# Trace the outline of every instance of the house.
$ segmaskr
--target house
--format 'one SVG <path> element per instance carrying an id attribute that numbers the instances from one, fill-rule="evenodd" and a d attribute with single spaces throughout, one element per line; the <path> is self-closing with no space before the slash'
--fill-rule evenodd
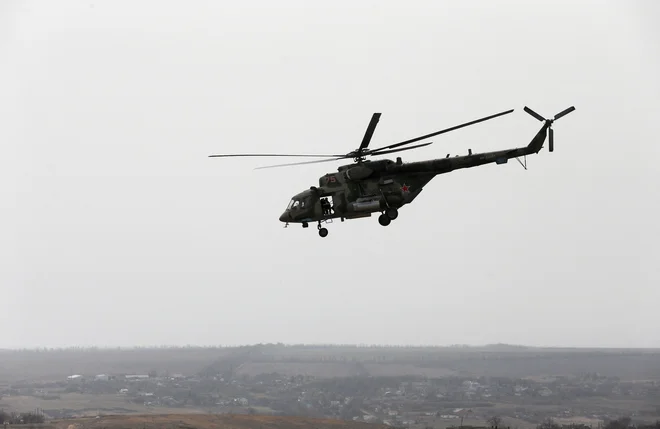
<path id="1" fill-rule="evenodd" d="M 546 387 L 541 388 L 538 393 L 541 396 L 546 397 L 550 396 L 554 393 L 551 390 Z"/>
<path id="2" fill-rule="evenodd" d="M 140 380 L 149 379 L 149 375 L 125 375 L 125 378 L 128 380 Z"/>

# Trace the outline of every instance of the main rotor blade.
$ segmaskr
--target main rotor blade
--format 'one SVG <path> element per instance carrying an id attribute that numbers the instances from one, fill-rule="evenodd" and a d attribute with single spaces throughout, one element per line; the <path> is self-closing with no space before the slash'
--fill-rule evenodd
<path id="1" fill-rule="evenodd" d="M 274 168 L 278 167 L 291 166 L 318 163 L 325 162 L 338 161 L 336 160 L 346 159 L 346 157 L 344 156 L 340 156 L 335 158 L 329 159 L 318 160 L 302 162 L 294 163 L 281 164 L 265 166 L 260 167 L 256 167 L 255 170 L 262 169 Z"/>
<path id="2" fill-rule="evenodd" d="M 575 110 L 575 108 L 576 107 L 572 106 L 555 115 L 554 118 L 556 120 Z"/>
<path id="3" fill-rule="evenodd" d="M 310 157 L 325 158 L 343 156 L 343 155 L 313 154 L 216 154 L 212 155 L 209 155 L 209 157 Z"/>
<path id="4" fill-rule="evenodd" d="M 429 142 L 425 143 L 412 146 L 387 150 L 381 151 L 371 151 L 367 154 L 370 156 L 374 156 L 392 153 L 402 151 L 413 149 L 430 145 L 433 142 Z"/>
<path id="5" fill-rule="evenodd" d="M 544 118 L 540 115 L 532 110 L 526 106 L 522 109 L 525 111 L 529 114 L 537 119 L 542 122 L 545 121 L 545 118 Z"/>
<path id="6" fill-rule="evenodd" d="M 362 141 L 357 151 L 363 150 L 367 148 L 371 140 L 376 127 L 380 119 L 381 113 L 374 113 L 371 119 L 364 136 Z"/>
<path id="7" fill-rule="evenodd" d="M 432 133 L 394 144 L 375 149 L 372 151 L 378 151 L 382 149 L 391 149 L 421 140 L 451 131 L 471 125 L 491 119 L 510 113 L 514 111 L 513 109 L 496 114 L 492 115 L 472 121 L 445 129 Z"/>

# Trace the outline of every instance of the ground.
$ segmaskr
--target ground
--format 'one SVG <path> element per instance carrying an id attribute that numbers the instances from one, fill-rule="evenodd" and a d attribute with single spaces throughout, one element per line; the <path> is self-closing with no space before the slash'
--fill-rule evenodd
<path id="1" fill-rule="evenodd" d="M 88 395 L 73 393 L 61 394 L 59 399 L 47 400 L 31 396 L 8 396 L 3 398 L 0 402 L 0 407 L 10 411 L 19 411 L 24 412 L 40 408 L 46 410 L 60 410 L 64 409 L 75 410 L 76 415 L 85 416 L 95 416 L 100 413 L 103 414 L 131 414 L 140 413 L 144 414 L 161 413 L 163 408 L 152 408 L 139 404 L 128 402 L 125 397 L 114 394 L 94 395 Z M 203 413 L 203 411 L 187 408 L 176 409 L 171 407 L 168 412 L 185 414 L 192 413 Z"/>
<path id="2" fill-rule="evenodd" d="M 323 419 L 317 419 L 297 417 L 265 416 L 236 415 L 182 414 L 167 414 L 165 415 L 148 415 L 110 416 L 95 418 L 75 419 L 56 421 L 42 427 L 48 429 L 151 429 L 159 428 L 170 429 L 298 429 L 383 429 L 388 426 L 373 424 Z"/>
<path id="3" fill-rule="evenodd" d="M 216 413 L 258 414 L 247 418 L 268 428 L 266 415 L 285 413 L 289 415 L 343 417 L 373 415 L 388 423 L 405 422 L 411 429 L 442 428 L 459 424 L 456 409 L 470 408 L 474 411 L 465 420 L 465 425 L 484 426 L 488 417 L 498 414 L 511 429 L 532 429 L 543 419 L 550 417 L 562 422 L 584 422 L 596 426 L 601 421 L 630 414 L 640 421 L 654 421 L 660 417 L 660 350 L 541 349 L 501 345 L 478 347 L 398 347 L 292 346 L 261 344 L 236 348 L 86 349 L 43 351 L 0 351 L 0 408 L 8 412 L 27 412 L 39 410 L 52 418 L 100 416 L 104 423 L 112 415 L 124 415 L 116 418 L 163 420 L 162 413 L 193 419 Z M 126 374 L 154 374 L 144 380 L 134 381 L 123 379 Z M 118 378 L 110 381 L 95 381 L 96 374 L 111 374 Z M 349 420 L 325 427 L 362 427 Z M 481 383 L 467 393 L 462 380 Z M 72 382 L 66 378 L 72 374 L 84 374 L 85 380 Z M 418 382 L 430 377 L 429 385 L 412 386 L 412 375 Z M 540 384 L 547 384 L 548 394 L 539 395 Z M 531 385 L 524 393 L 514 393 L 514 388 Z M 98 420 L 85 420 L 85 425 L 96 425 Z M 241 406 L 242 398 L 248 399 L 249 406 Z M 142 398 L 148 392 L 154 400 Z M 176 422 L 165 427 L 179 427 Z"/>

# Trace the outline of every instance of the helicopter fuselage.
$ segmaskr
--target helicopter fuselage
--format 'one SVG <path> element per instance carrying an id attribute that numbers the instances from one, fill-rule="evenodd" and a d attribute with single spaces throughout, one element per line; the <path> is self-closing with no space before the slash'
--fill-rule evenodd
<path id="1" fill-rule="evenodd" d="M 509 114 L 512 109 L 403 141 L 376 148 L 368 148 L 381 114 L 374 112 L 358 149 L 343 154 L 259 153 L 233 154 L 214 154 L 209 157 L 301 157 L 324 158 L 315 160 L 266 166 L 258 168 L 269 168 L 352 159 L 354 163 L 340 166 L 336 172 L 329 173 L 319 178 L 318 186 L 312 186 L 294 196 L 279 220 L 287 225 L 297 223 L 307 228 L 310 222 L 317 222 L 319 235 L 326 238 L 328 230 L 321 226 L 323 222 L 330 223 L 338 217 L 342 220 L 369 217 L 374 213 L 379 212 L 378 222 L 385 227 L 396 219 L 400 208 L 414 201 L 424 188 L 436 176 L 460 169 L 475 167 L 491 163 L 504 164 L 514 158 L 527 168 L 520 158 L 540 151 L 549 136 L 549 152 L 554 152 L 552 123 L 576 109 L 572 106 L 547 119 L 525 106 L 523 110 L 544 124 L 527 146 L 475 154 L 469 149 L 467 155 L 450 157 L 405 163 L 398 156 L 395 162 L 387 158 L 370 162 L 367 157 L 377 156 L 429 146 L 433 142 L 417 143 L 422 140 Z"/>
<path id="2" fill-rule="evenodd" d="M 339 167 L 337 172 L 329 173 L 320 177 L 318 187 L 314 186 L 294 196 L 279 220 L 286 223 L 299 223 L 306 227 L 312 222 L 322 222 L 338 218 L 342 220 L 368 217 L 377 212 L 382 213 L 378 220 L 383 225 L 387 225 L 398 216 L 398 209 L 414 200 L 435 176 L 465 168 L 469 168 L 491 163 L 504 164 L 510 159 L 540 152 L 546 138 L 550 122 L 546 122 L 527 146 L 497 151 L 473 154 L 470 149 L 468 155 L 441 158 L 416 162 L 405 163 L 399 158 L 395 161 L 388 159 L 358 162 Z"/>

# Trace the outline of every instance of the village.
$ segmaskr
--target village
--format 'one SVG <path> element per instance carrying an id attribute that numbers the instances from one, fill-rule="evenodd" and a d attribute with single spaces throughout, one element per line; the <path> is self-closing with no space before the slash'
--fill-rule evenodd
<path id="1" fill-rule="evenodd" d="M 392 427 L 408 427 L 442 422 L 444 426 L 461 425 L 464 419 L 485 422 L 495 418 L 512 427 L 532 427 L 550 418 L 568 422 L 585 422 L 592 426 L 624 416 L 643 421 L 652 421 L 660 412 L 660 405 L 645 408 L 644 404 L 660 404 L 660 383 L 655 381 L 641 382 L 623 382 L 615 377 L 606 377 L 595 373 L 585 374 L 579 377 L 562 377 L 542 380 L 483 377 L 475 378 L 449 377 L 431 379 L 411 376 L 379 377 L 322 378 L 303 375 L 287 376 L 276 373 L 227 377 L 222 374 L 171 374 L 152 372 L 145 374 L 72 374 L 59 381 L 14 383 L 0 392 L 2 397 L 29 396 L 40 399 L 43 405 L 40 410 L 46 418 L 69 418 L 83 415 L 132 413 L 132 406 L 140 405 L 165 413 L 170 409 L 187 409 L 210 413 L 233 413 L 295 415 L 383 423 Z M 48 408 L 48 402 L 73 394 L 94 397 L 113 395 L 121 400 L 125 407 L 96 407 L 92 409 Z"/>

